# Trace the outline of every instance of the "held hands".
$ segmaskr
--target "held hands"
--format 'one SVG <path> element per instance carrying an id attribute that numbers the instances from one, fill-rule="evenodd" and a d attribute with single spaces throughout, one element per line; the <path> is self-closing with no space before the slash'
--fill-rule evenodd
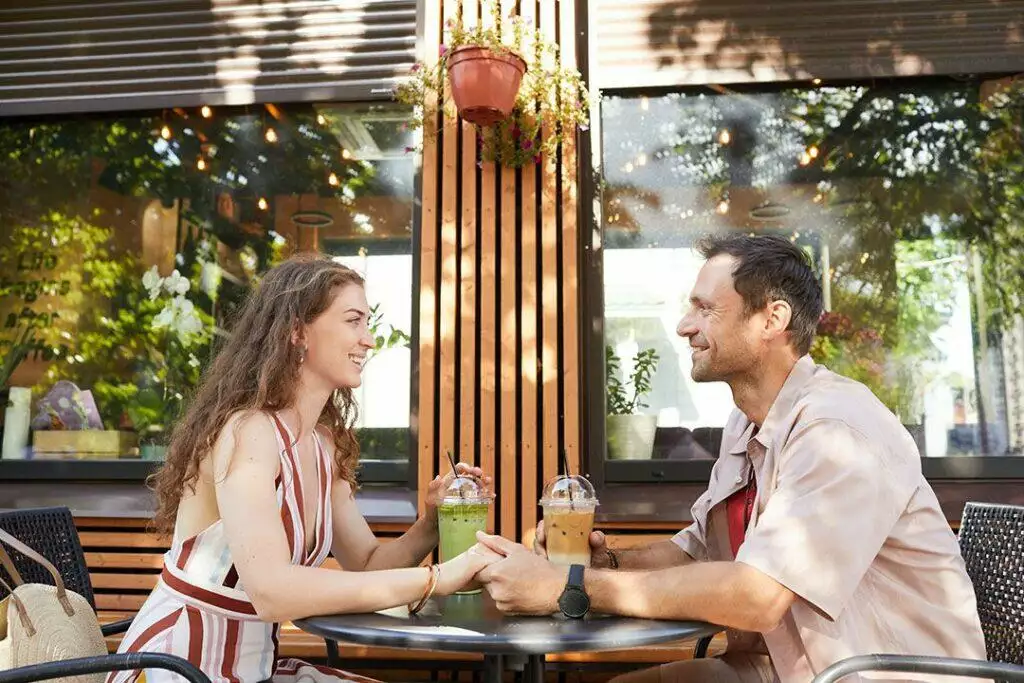
<path id="1" fill-rule="evenodd" d="M 501 537 L 477 532 L 478 546 L 484 546 L 503 558 L 490 564 L 479 573 L 478 577 L 500 610 L 507 613 L 548 615 L 558 611 L 558 599 L 567 582 L 568 568 L 551 564 L 544 558 L 531 552 L 524 546 Z"/>
<path id="2" fill-rule="evenodd" d="M 447 488 L 456 477 L 450 470 L 447 474 L 437 476 L 429 483 L 425 502 L 426 518 L 436 526 L 437 522 L 437 509 L 443 501 Z M 459 475 L 469 475 L 479 479 L 488 494 L 493 494 L 493 478 L 485 475 L 481 468 L 460 462 L 455 467 Z"/>
<path id="3" fill-rule="evenodd" d="M 610 564 L 605 534 L 600 531 L 592 531 L 588 539 L 591 550 L 591 562 L 590 566 L 594 568 L 609 568 Z M 537 525 L 535 538 L 533 544 L 533 552 L 543 557 L 547 558 L 546 543 L 546 536 L 543 519 Z"/>
<path id="4" fill-rule="evenodd" d="M 434 593 L 440 595 L 449 595 L 459 590 L 477 588 L 476 578 L 479 572 L 493 563 L 505 558 L 481 543 L 477 543 L 463 553 L 440 565 L 440 576 Z"/>

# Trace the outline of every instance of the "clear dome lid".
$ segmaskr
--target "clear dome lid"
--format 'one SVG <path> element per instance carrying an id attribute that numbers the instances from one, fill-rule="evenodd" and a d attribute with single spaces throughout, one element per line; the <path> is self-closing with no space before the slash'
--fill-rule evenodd
<path id="1" fill-rule="evenodd" d="M 445 491 L 444 500 L 445 504 L 471 504 L 488 503 L 495 497 L 484 486 L 481 480 L 471 475 L 463 474 L 453 479 Z"/>
<path id="2" fill-rule="evenodd" d="M 581 475 L 559 475 L 549 480 L 544 487 L 540 503 L 547 506 L 562 505 L 576 507 L 596 507 L 598 502 L 594 488 L 587 478 Z"/>

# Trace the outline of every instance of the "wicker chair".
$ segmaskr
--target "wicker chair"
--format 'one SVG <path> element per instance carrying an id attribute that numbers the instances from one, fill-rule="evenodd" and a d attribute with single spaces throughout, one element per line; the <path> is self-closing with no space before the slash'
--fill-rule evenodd
<path id="1" fill-rule="evenodd" d="M 26 509 L 0 512 L 0 527 L 48 559 L 58 570 L 67 588 L 85 597 L 95 610 L 95 600 L 84 555 L 73 518 L 67 507 Z M 21 667 L 0 672 L 0 683 L 25 683 L 81 674 L 152 668 L 166 669 L 182 675 L 191 683 L 210 683 L 209 678 L 187 660 L 171 655 L 156 653 L 124 653 L 53 662 Z M 48 571 L 13 548 L 6 548 L 16 568 L 25 582 L 53 584 L 53 580 Z M 131 623 L 131 618 L 101 626 L 101 630 L 104 636 L 126 632 Z M 0 566 L 0 573 L 9 583 L 12 577 Z M 7 590 L 0 586 L 0 599 L 7 595 Z"/>
<path id="2" fill-rule="evenodd" d="M 937 657 L 890 655 L 872 655 L 853 657 L 833 664 L 815 678 L 813 683 L 833 683 L 850 674 L 863 671 L 883 671 L 937 674 L 993 679 L 1024 683 L 1024 507 L 976 503 L 968 503 L 964 510 L 959 537 L 962 553 L 976 593 L 979 615 L 986 644 L 988 661 L 980 661 Z"/>

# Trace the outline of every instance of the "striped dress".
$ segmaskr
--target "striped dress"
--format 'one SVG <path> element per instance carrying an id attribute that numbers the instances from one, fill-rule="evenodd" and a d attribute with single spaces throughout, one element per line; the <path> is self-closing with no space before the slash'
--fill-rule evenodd
<path id="1" fill-rule="evenodd" d="M 134 619 L 119 648 L 119 652 L 143 651 L 175 654 L 189 660 L 207 674 L 213 683 L 257 683 L 271 679 L 278 683 L 339 683 L 343 681 L 365 682 L 371 679 L 327 667 L 312 665 L 297 659 L 277 659 L 279 624 L 260 621 L 233 564 L 222 522 L 218 521 L 187 540 L 176 537 L 164 558 L 164 567 L 156 587 Z M 314 547 L 307 556 L 303 498 L 301 464 L 291 445 L 296 442 L 287 426 L 275 415 L 274 420 L 280 455 L 280 472 L 276 485 L 277 499 L 293 565 L 320 566 L 329 554 L 332 537 L 331 494 L 332 463 L 316 434 L 317 499 Z M 146 670 L 144 683 L 183 683 L 184 679 L 165 670 Z M 110 673 L 106 683 L 141 683 L 139 670 Z"/>

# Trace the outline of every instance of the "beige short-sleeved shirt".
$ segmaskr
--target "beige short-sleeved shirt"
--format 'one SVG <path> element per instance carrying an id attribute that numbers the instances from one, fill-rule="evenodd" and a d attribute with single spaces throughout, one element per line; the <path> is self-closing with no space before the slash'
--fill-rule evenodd
<path id="1" fill-rule="evenodd" d="M 922 471 L 917 446 L 895 416 L 863 385 L 831 372 L 805 356 L 796 364 L 759 430 L 740 412 L 735 410 L 724 431 L 720 456 L 713 469 L 708 490 L 693 504 L 693 524 L 673 538 L 695 560 L 739 561 L 756 568 L 796 593 L 797 599 L 780 624 L 762 637 L 730 632 L 730 647 L 754 649 L 766 645 L 780 680 L 806 682 L 834 662 L 855 655 L 880 653 L 930 655 L 985 659 L 986 652 L 973 590 L 957 542 Z M 744 486 L 752 469 L 759 490 L 745 540 L 734 558 L 729 544 L 724 500 Z M 863 679 L 894 681 L 938 681 L 946 678 L 913 674 L 862 674 Z"/>

